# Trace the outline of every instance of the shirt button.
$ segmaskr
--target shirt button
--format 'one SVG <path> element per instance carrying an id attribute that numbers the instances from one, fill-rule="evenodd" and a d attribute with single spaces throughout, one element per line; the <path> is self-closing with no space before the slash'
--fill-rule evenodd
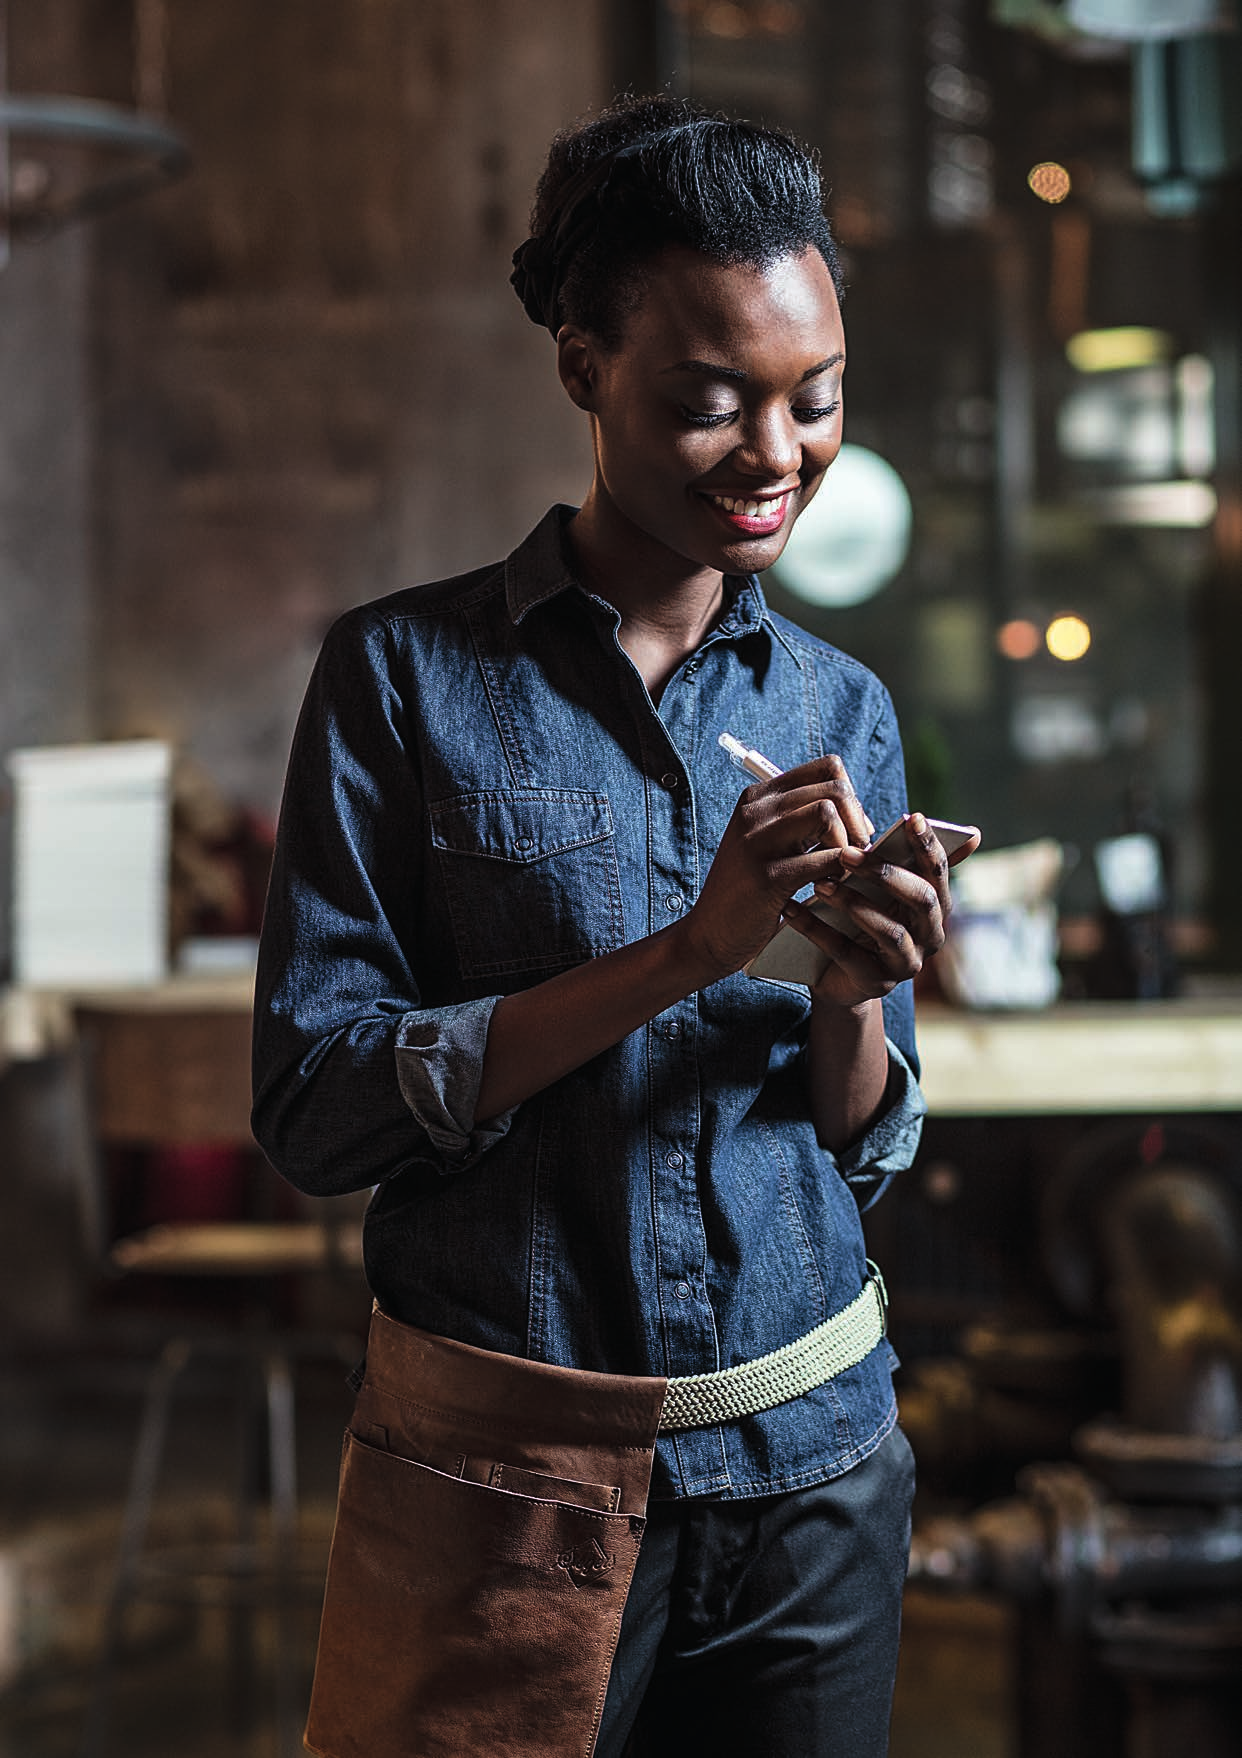
<path id="1" fill-rule="evenodd" d="M 667 791 L 674 792 L 677 790 L 680 784 L 680 776 L 674 772 L 668 772 L 661 777 L 661 784 Z"/>
<path id="2" fill-rule="evenodd" d="M 677 1283 L 674 1290 L 677 1298 L 683 1300 L 691 1298 L 692 1290 L 690 1285 L 687 1281 L 683 1280 Z"/>
<path id="3" fill-rule="evenodd" d="M 678 1169 L 684 1165 L 684 1157 L 681 1153 L 674 1150 L 665 1155 L 665 1162 L 667 1166 L 673 1169 Z"/>
<path id="4" fill-rule="evenodd" d="M 520 836 L 515 841 L 514 846 L 516 850 L 525 852 L 533 848 L 534 844 L 533 838 L 526 836 Z"/>
<path id="5" fill-rule="evenodd" d="M 681 1035 L 682 1031 L 682 1026 L 679 1021 L 673 1020 L 665 1023 L 664 1030 L 664 1035 L 667 1039 L 672 1040 L 678 1039 Z"/>
<path id="6" fill-rule="evenodd" d="M 678 894 L 669 893 L 665 898 L 664 902 L 666 910 L 671 914 L 678 914 L 684 908 L 684 899 Z"/>

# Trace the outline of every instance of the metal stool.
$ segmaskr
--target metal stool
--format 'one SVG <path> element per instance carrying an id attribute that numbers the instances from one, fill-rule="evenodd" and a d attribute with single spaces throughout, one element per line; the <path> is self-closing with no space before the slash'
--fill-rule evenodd
<path id="1" fill-rule="evenodd" d="M 313 1358 L 352 1367 L 360 1351 L 359 1336 L 283 1330 L 272 1321 L 272 1290 L 311 1271 L 356 1277 L 361 1295 L 360 1218 L 324 1207 L 325 1220 L 172 1222 L 106 1243 L 108 1198 L 102 1155 L 110 1145 L 134 1148 L 225 1142 L 255 1151 L 249 1128 L 249 1014 L 233 1008 L 176 1010 L 154 1004 L 149 1007 L 89 1005 L 77 1010 L 86 1106 L 93 1137 L 94 1181 L 86 1196 L 87 1220 L 100 1257 L 114 1276 L 211 1279 L 251 1296 L 248 1324 L 221 1323 L 175 1335 L 162 1347 L 148 1378 L 97 1661 L 83 1728 L 80 1758 L 103 1758 L 127 1614 L 139 1597 L 227 1605 L 234 1610 L 231 1647 L 236 1701 L 249 1712 L 254 1691 L 250 1636 L 258 1609 L 273 1617 L 273 1707 L 280 1758 L 294 1758 L 303 1751 L 292 1625 L 295 1607 L 322 1590 L 322 1570 L 306 1579 L 298 1559 L 295 1403 L 295 1364 Z M 232 1542 L 151 1551 L 146 1547 L 175 1396 L 195 1366 L 214 1361 L 230 1364 L 238 1397 L 240 1447 L 236 1527 Z"/>

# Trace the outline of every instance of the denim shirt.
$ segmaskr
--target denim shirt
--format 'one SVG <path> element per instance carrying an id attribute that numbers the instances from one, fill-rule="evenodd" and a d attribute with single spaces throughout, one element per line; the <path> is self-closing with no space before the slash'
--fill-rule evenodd
<path id="1" fill-rule="evenodd" d="M 845 1153 L 819 1147 L 809 1116 L 805 1054 L 810 1005 L 806 988 L 733 975 L 690 995 L 509 1113 L 479 1119 L 475 1103 L 490 1016 L 498 998 L 659 930 L 693 904 L 745 780 L 717 746 L 727 729 L 784 768 L 838 751 L 878 828 L 903 810 L 904 782 L 896 722 L 886 691 L 864 667 L 768 611 L 755 577 L 729 578 L 719 624 L 670 679 L 657 709 L 618 639 L 619 615 L 577 583 L 563 529 L 572 509 L 555 508 L 506 562 L 350 611 L 330 631 L 306 696 L 292 750 L 260 956 L 255 1027 L 255 1132 L 274 1165 L 301 1190 L 324 1195 L 375 1186 L 364 1231 L 367 1278 L 393 1317 L 476 1346 L 589 1370 L 661 1375 L 696 1374 L 749 1360 L 799 1338 L 855 1298 L 866 1274 L 859 1212 L 913 1156 L 921 1123 L 908 984 L 884 1001 L 891 1071 L 882 1115 Z M 803 1397 L 757 1417 L 660 1438 L 653 1494 L 743 1496 L 801 1487 L 843 1472 L 878 1445 L 894 1421 L 890 1350 L 884 1341 L 860 1364 Z"/>

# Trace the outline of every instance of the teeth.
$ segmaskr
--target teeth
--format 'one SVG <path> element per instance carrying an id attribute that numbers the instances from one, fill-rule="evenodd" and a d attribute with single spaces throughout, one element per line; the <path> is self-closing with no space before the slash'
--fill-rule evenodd
<path id="1" fill-rule="evenodd" d="M 727 496 L 712 496 L 713 500 L 728 513 L 753 519 L 771 517 L 778 512 L 785 497 L 783 495 L 774 498 L 761 500 L 743 500 Z"/>

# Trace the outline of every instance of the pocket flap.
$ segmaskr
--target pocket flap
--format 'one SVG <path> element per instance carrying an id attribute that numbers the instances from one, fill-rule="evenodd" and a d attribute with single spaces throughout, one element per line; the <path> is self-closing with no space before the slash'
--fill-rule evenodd
<path id="1" fill-rule="evenodd" d="M 609 838 L 613 829 L 607 794 L 588 790 L 517 789 L 476 791 L 435 803 L 429 809 L 433 845 L 455 853 L 527 864 Z"/>

